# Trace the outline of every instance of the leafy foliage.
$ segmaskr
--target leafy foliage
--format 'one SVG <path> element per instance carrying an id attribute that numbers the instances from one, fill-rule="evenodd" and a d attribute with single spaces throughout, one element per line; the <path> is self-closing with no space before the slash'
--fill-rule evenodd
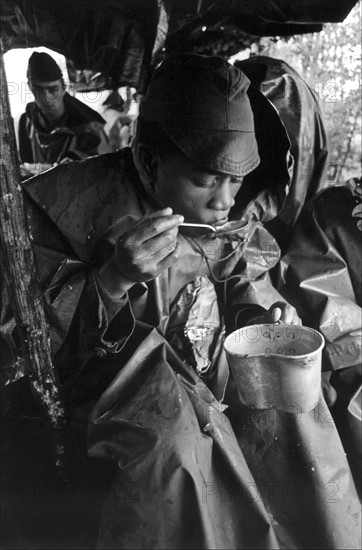
<path id="1" fill-rule="evenodd" d="M 283 59 L 299 72 L 319 97 L 323 111 L 330 144 L 330 167 L 329 176 L 335 183 L 343 181 L 349 177 L 361 175 L 361 48 L 360 37 L 361 23 L 360 4 L 357 4 L 343 23 L 334 24 L 330 23 L 325 25 L 322 32 L 277 39 L 263 38 L 253 52 Z"/>

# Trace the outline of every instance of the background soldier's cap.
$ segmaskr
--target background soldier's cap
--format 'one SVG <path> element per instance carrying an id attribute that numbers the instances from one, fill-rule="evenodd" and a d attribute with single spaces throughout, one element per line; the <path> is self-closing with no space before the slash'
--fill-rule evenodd
<path id="1" fill-rule="evenodd" d="M 62 79 L 62 73 L 59 67 L 52 57 L 48 54 L 44 52 L 34 52 L 29 59 L 28 66 L 27 75 L 28 79 L 41 82 L 51 82 Z"/>

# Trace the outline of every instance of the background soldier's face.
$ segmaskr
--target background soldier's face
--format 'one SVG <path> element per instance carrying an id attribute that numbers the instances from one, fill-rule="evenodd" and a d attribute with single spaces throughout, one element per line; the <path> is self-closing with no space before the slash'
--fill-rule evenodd
<path id="1" fill-rule="evenodd" d="M 29 80 L 29 86 L 34 96 L 36 103 L 44 115 L 53 114 L 61 110 L 63 103 L 63 97 L 65 92 L 65 88 L 62 80 L 58 80 L 50 82 L 42 82 L 34 80 Z"/>

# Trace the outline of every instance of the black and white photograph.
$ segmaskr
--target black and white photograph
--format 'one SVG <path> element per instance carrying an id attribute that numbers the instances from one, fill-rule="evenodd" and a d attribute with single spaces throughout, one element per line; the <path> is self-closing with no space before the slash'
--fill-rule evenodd
<path id="1" fill-rule="evenodd" d="M 0 7 L 1 32 L 0 323 L 1 422 L 0 439 L 0 548 L 4 550 L 246 550 L 348 550 L 361 548 L 362 436 L 362 257 L 361 0 L 2 0 Z"/>

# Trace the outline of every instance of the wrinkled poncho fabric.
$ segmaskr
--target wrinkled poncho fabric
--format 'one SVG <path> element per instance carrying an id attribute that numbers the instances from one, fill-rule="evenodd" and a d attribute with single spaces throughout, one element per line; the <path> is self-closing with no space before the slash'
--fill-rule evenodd
<path id="1" fill-rule="evenodd" d="M 292 67 L 282 60 L 264 56 L 256 56 L 235 63 L 274 105 L 286 129 L 291 142 L 291 153 L 294 159 L 294 168 L 289 192 L 282 210 L 267 226 L 282 248 L 288 242 L 289 232 L 294 225 L 304 204 L 314 196 L 321 189 L 330 185 L 326 172 L 328 159 L 328 140 L 318 97 L 301 76 Z"/>
<path id="2" fill-rule="evenodd" d="M 359 505 L 351 474 L 336 428 L 323 399 L 309 413 L 293 414 L 275 410 L 251 410 L 239 403 L 232 383 L 228 381 L 228 370 L 222 345 L 225 328 L 232 330 L 240 320 L 267 307 L 280 296 L 270 285 L 268 271 L 279 259 L 279 247 L 254 215 L 264 208 L 254 206 L 244 211 L 249 230 L 239 240 L 205 238 L 190 240 L 179 235 L 180 260 L 152 281 L 134 286 L 121 301 L 111 302 L 102 290 L 95 270 L 111 253 L 115 240 L 137 219 L 156 206 L 140 181 L 128 150 L 58 167 L 29 181 L 25 186 L 32 235 L 42 284 L 46 298 L 54 360 L 73 422 L 74 439 L 80 455 L 88 454 L 87 461 L 98 460 L 115 470 L 101 509 L 96 545 L 100 548 L 359 548 Z"/>
<path id="3" fill-rule="evenodd" d="M 324 382 L 332 397 L 333 404 L 331 411 L 339 430 L 356 482 L 357 488 L 361 488 L 362 443 L 361 438 L 361 394 L 362 376 L 361 371 L 362 357 L 361 346 L 362 342 L 361 259 L 362 232 L 358 227 L 362 198 L 357 179 L 350 179 L 345 185 L 329 188 L 322 191 L 305 206 L 293 232 L 288 248 L 277 269 L 277 286 L 286 299 L 296 307 L 304 323 L 320 331 L 326 340 L 322 363 Z"/>

